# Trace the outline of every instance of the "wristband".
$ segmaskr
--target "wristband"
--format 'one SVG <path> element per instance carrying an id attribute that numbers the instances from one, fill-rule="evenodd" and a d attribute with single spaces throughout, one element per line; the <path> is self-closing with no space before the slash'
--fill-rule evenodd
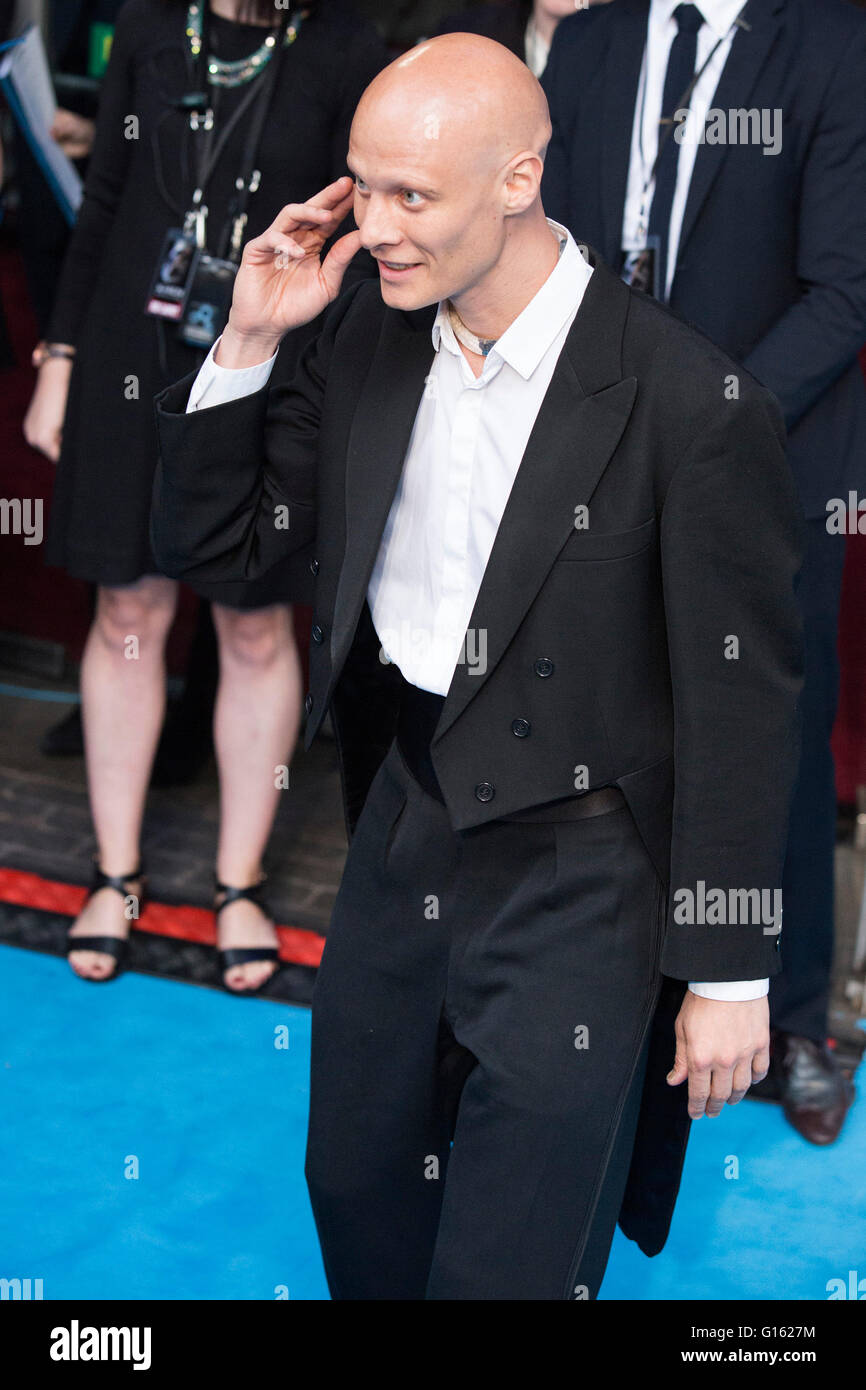
<path id="1" fill-rule="evenodd" d="M 64 358 L 70 360 L 74 359 L 76 352 L 75 348 L 63 344 L 47 343 L 43 341 L 38 344 L 32 354 L 31 361 L 33 368 L 39 368 L 48 358 Z"/>

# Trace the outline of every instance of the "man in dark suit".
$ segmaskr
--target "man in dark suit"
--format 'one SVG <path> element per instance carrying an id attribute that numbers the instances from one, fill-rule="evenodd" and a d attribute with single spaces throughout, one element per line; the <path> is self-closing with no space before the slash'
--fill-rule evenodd
<path id="1" fill-rule="evenodd" d="M 797 591 L 805 631 L 806 655 L 802 756 L 793 804 L 783 886 L 786 936 L 785 969 L 772 986 L 773 1062 L 765 1092 L 782 1098 L 788 1118 L 807 1139 L 824 1145 L 837 1137 L 854 1094 L 826 1045 L 834 917 L 835 780 L 830 743 L 838 691 L 837 626 L 845 536 L 827 533 L 828 506 L 866 484 L 866 391 L 856 357 L 866 337 L 866 19 L 841 0 L 705 0 L 697 6 L 672 0 L 618 0 L 561 22 L 543 79 L 554 129 L 543 180 L 544 206 L 618 269 L 642 274 L 654 258 L 658 295 L 742 364 L 779 398 L 788 432 L 788 454 L 808 523 L 806 555 Z"/>
<path id="2" fill-rule="evenodd" d="M 527 68 L 502 46 L 474 35 L 440 36 L 387 68 L 365 91 L 352 124 L 347 179 L 285 212 L 245 251 L 226 332 L 200 371 L 157 397 L 160 452 L 152 528 L 155 552 L 167 574 L 250 577 L 307 545 L 317 577 L 306 744 L 332 708 L 341 762 L 349 851 L 313 999 L 310 1125 L 306 1172 L 331 1292 L 337 1298 L 565 1299 L 596 1296 L 616 1221 L 651 1254 L 665 1243 L 691 1118 L 718 1114 L 766 1073 L 769 1030 L 764 980 L 778 969 L 779 918 L 745 908 L 778 888 L 798 739 L 801 637 L 793 590 L 803 530 L 774 399 L 743 371 L 738 399 L 725 399 L 731 359 L 621 281 L 544 214 L 538 192 L 550 127 L 543 91 Z M 336 298 L 345 267 L 362 244 L 379 260 L 380 280 L 340 294 L 289 387 L 267 389 L 281 338 Z M 353 204 L 359 230 L 339 239 L 321 265 L 318 252 Z"/>

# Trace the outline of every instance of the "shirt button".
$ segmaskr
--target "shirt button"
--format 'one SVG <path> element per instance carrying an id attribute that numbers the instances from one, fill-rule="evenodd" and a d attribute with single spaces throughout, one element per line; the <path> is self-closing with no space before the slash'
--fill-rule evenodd
<path id="1" fill-rule="evenodd" d="M 307 713 L 310 713 L 313 707 L 313 698 L 312 694 L 308 693 L 305 698 L 305 709 Z"/>
<path id="2" fill-rule="evenodd" d="M 512 733 L 517 737 L 524 738 L 529 735 L 531 728 L 531 722 L 523 718 L 517 718 L 512 721 L 511 726 Z"/>
<path id="3" fill-rule="evenodd" d="M 314 624 L 311 629 L 311 635 L 314 642 L 320 644 L 323 639 L 323 633 L 322 628 L 318 625 Z"/>
<path id="4" fill-rule="evenodd" d="M 549 677 L 554 672 L 554 664 L 552 660 L 546 657 L 539 657 L 534 664 L 534 671 L 540 677 Z"/>
<path id="5" fill-rule="evenodd" d="M 309 564 L 310 571 L 313 575 L 317 575 L 319 570 L 319 561 L 315 558 L 311 558 Z"/>
<path id="6" fill-rule="evenodd" d="M 488 802 L 492 800 L 495 795 L 495 789 L 493 785 L 488 782 L 483 782 L 475 786 L 475 798 L 482 802 Z"/>

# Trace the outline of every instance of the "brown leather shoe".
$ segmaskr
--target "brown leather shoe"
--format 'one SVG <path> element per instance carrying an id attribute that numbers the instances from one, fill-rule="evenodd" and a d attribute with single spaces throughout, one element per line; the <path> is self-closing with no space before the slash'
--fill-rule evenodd
<path id="1" fill-rule="evenodd" d="M 832 1052 L 827 1046 L 796 1035 L 776 1032 L 772 1041 L 772 1060 L 779 1087 L 781 1101 L 787 1120 L 808 1142 L 818 1145 L 828 1145 L 837 1139 L 855 1095 L 854 1084 L 843 1075 Z"/>

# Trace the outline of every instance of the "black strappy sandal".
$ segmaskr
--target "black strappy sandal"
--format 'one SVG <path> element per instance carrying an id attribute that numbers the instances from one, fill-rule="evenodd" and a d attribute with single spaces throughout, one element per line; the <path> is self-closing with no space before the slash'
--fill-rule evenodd
<path id="1" fill-rule="evenodd" d="M 263 961 L 279 963 L 279 947 L 237 947 L 217 951 L 223 986 L 231 995 L 254 995 L 273 979 L 276 971 L 272 972 L 255 988 L 233 989 L 225 983 L 225 974 L 233 966 Z M 230 904 L 241 899 L 252 901 L 272 923 L 275 918 L 262 894 L 262 886 L 267 876 L 263 873 L 256 883 L 247 887 L 236 887 L 222 883 L 215 877 L 215 892 L 225 894 L 223 900 L 214 910 L 217 917 L 222 910 Z"/>
<path id="2" fill-rule="evenodd" d="M 123 971 L 128 949 L 128 939 L 108 936 L 67 936 L 67 960 L 71 953 L 79 951 L 93 951 L 111 956 L 116 962 L 115 969 L 108 975 L 98 978 L 75 973 L 78 978 L 90 983 L 106 983 L 117 978 Z M 120 875 L 106 875 L 98 864 L 98 856 L 94 855 L 94 865 L 93 878 L 85 902 L 89 901 L 98 890 L 104 887 L 112 887 L 125 899 L 133 895 L 127 885 L 131 881 L 141 881 L 141 891 L 138 897 L 139 915 L 144 902 L 146 877 L 140 864 L 136 872 Z"/>

